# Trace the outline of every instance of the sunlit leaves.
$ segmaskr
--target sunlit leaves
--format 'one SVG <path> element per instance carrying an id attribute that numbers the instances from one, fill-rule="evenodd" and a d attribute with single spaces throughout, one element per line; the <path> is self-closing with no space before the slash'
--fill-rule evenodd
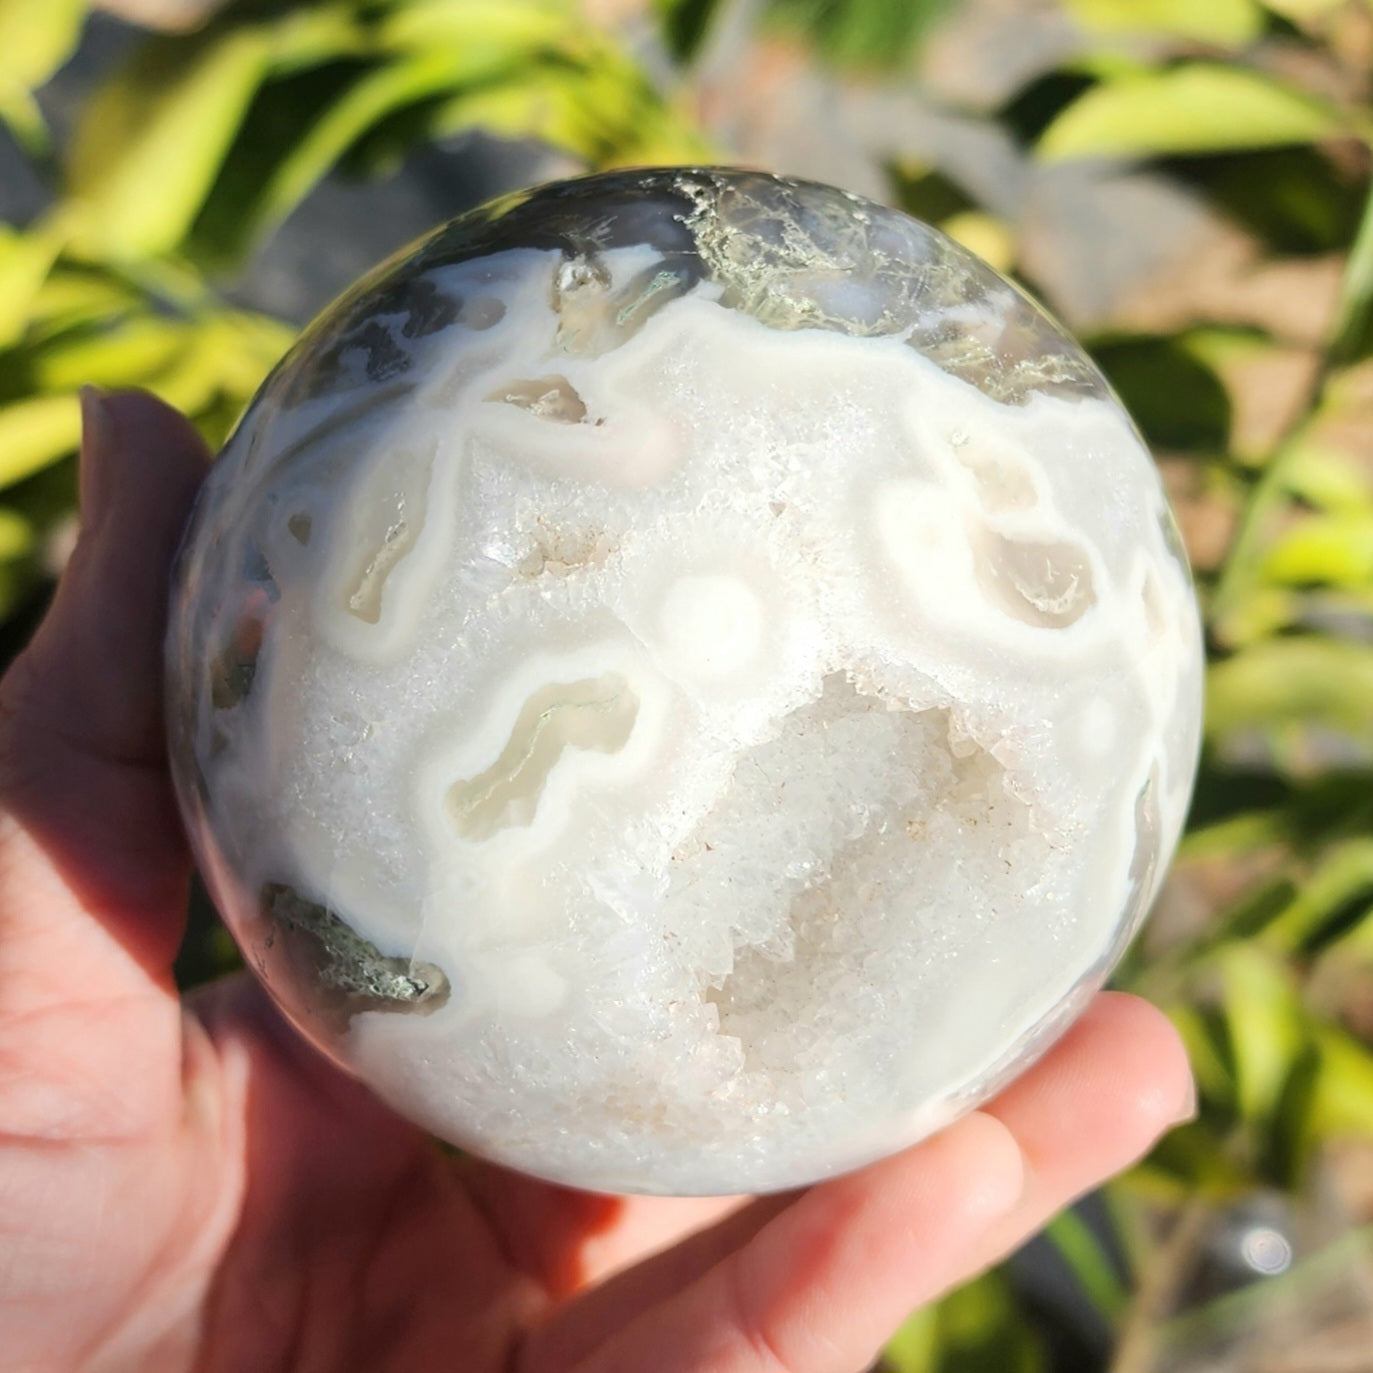
<path id="1" fill-rule="evenodd" d="M 46 149 L 47 131 L 32 93 L 52 76 L 74 49 L 88 8 L 84 0 L 0 0 L 0 115 L 23 144 L 36 152 Z"/>
<path id="2" fill-rule="evenodd" d="M 0 82 L 32 89 L 41 86 L 69 56 L 77 41 L 87 8 L 85 0 L 0 0 Z"/>
<path id="3" fill-rule="evenodd" d="M 1156 35 L 1191 39 L 1226 47 L 1245 45 L 1257 37 L 1264 27 L 1264 11 L 1252 0 L 1139 0 L 1065 0 L 1066 9 L 1082 26 L 1099 33 L 1122 33 Z"/>
<path id="4" fill-rule="evenodd" d="M 681 63 L 690 61 L 704 44 L 712 23 L 721 6 L 720 0 L 654 0 L 654 7 L 661 21 L 665 41 L 674 58 Z"/>
<path id="5" fill-rule="evenodd" d="M 1264 555 L 1263 568 L 1265 580 L 1285 585 L 1306 586 L 1321 584 L 1359 588 L 1373 588 L 1373 508 L 1353 510 L 1334 516 L 1310 516 L 1302 519 L 1277 539 Z"/>
<path id="6" fill-rule="evenodd" d="M 934 21 L 955 4 L 953 0 L 824 0 L 769 0 L 766 9 L 769 20 L 782 30 L 805 38 L 825 60 L 843 66 L 888 68 L 901 65 Z"/>
<path id="7" fill-rule="evenodd" d="M 1264 0 L 1264 8 L 1297 24 L 1308 24 L 1321 20 L 1337 10 L 1348 6 L 1349 0 Z"/>
<path id="8" fill-rule="evenodd" d="M 79 435 L 80 423 L 75 394 L 33 395 L 0 407 L 0 487 L 8 487 L 26 478 L 74 449 Z"/>
<path id="9" fill-rule="evenodd" d="M 61 250 L 62 236 L 50 226 L 41 226 L 23 235 L 0 224 L 0 349 L 17 341 L 30 325 L 34 302 Z"/>
<path id="10" fill-rule="evenodd" d="M 1368 748 L 1373 746 L 1373 646 L 1324 636 L 1304 635 L 1261 640 L 1213 666 L 1208 683 L 1208 730 L 1216 737 L 1248 729 L 1273 735 L 1298 726 L 1328 728 Z"/>
<path id="11" fill-rule="evenodd" d="M 236 180 L 227 177 L 220 182 L 216 203 L 208 208 L 209 223 L 219 222 L 222 239 L 214 245 L 223 257 L 242 250 L 275 227 L 379 120 L 411 103 L 443 95 L 453 88 L 455 61 L 449 49 L 437 48 L 388 64 L 364 70 L 344 86 L 332 102 L 320 108 L 297 140 L 284 147 L 267 143 L 245 150 L 249 155 L 278 154 L 245 197 L 228 195 Z M 202 229 L 200 246 L 211 246 Z"/>
<path id="12" fill-rule="evenodd" d="M 1010 225 L 1000 217 L 974 210 L 968 210 L 949 216 L 940 223 L 941 230 L 956 242 L 965 247 L 999 271 L 1008 273 L 1014 270 L 1017 250 L 1016 237 Z"/>
<path id="13" fill-rule="evenodd" d="M 272 68 L 244 112 L 220 174 L 206 190 L 190 242 L 194 252 L 215 265 L 229 265 L 274 228 L 336 166 L 388 170 L 417 142 L 442 139 L 475 127 L 501 136 L 541 139 L 592 166 L 710 157 L 707 145 L 684 123 L 615 39 L 587 25 L 569 6 L 547 0 L 395 0 L 384 6 L 336 5 L 332 9 L 356 11 L 354 23 L 292 31 L 296 57 L 283 65 L 279 41 L 272 41 Z"/>
<path id="14" fill-rule="evenodd" d="M 1347 1033 L 1331 1026 L 1321 1026 L 1314 1037 L 1317 1059 L 1316 1076 L 1308 1106 L 1310 1132 L 1317 1137 L 1348 1135 L 1373 1136 L 1373 1058 L 1366 1046 Z"/>
<path id="15" fill-rule="evenodd" d="M 1046 1349 L 1024 1317 L 1005 1274 L 993 1271 L 953 1292 L 939 1302 L 915 1313 L 885 1350 L 885 1364 L 894 1373 L 1027 1373 L 1048 1373 Z"/>
<path id="16" fill-rule="evenodd" d="M 1001 271 L 1010 272 L 1015 265 L 1016 240 L 1013 228 L 1003 220 L 979 208 L 975 199 L 942 169 L 912 161 L 895 163 L 889 170 L 894 202 L 910 214 L 938 227 L 950 237 Z"/>
<path id="17" fill-rule="evenodd" d="M 1294 978 L 1281 961 L 1252 944 L 1236 942 L 1223 949 L 1215 960 L 1220 982 L 1220 1000 L 1236 1087 L 1238 1111 L 1244 1120 L 1261 1121 L 1271 1116 L 1277 1107 L 1285 1085 L 1304 1043 L 1304 1020 Z"/>
<path id="18" fill-rule="evenodd" d="M 1350 249 L 1341 283 L 1334 328 L 1328 351 L 1330 366 L 1347 366 L 1364 360 L 1373 354 L 1373 190 L 1357 232 Z"/>
<path id="19" fill-rule="evenodd" d="M 1128 1292 L 1099 1236 L 1077 1210 L 1069 1208 L 1049 1223 L 1044 1236 L 1068 1268 L 1082 1293 L 1106 1322 L 1113 1322 L 1122 1316 L 1128 1305 Z"/>
<path id="20" fill-rule="evenodd" d="M 1135 73 L 1094 85 L 1058 115 L 1043 133 L 1036 148 L 1040 158 L 1050 161 L 1084 157 L 1149 157 L 1172 154 L 1199 153 L 1301 144 L 1350 132 L 1340 113 L 1313 95 L 1261 73 L 1239 67 L 1208 63 L 1192 63 Z"/>
<path id="21" fill-rule="evenodd" d="M 1231 402 L 1226 388 L 1192 336 L 1186 333 L 1177 335 L 1105 337 L 1092 343 L 1092 355 L 1103 369 L 1150 442 L 1158 448 L 1223 452 L 1230 442 Z"/>
<path id="22" fill-rule="evenodd" d="M 1361 214 L 1364 188 L 1361 177 L 1346 162 L 1339 163 L 1319 147 L 1309 145 L 1224 152 L 1170 161 L 1168 174 L 1202 197 L 1214 209 L 1251 234 L 1271 252 L 1285 255 L 1328 253 L 1346 249 L 1353 238 Z"/>
<path id="23" fill-rule="evenodd" d="M 1351 907 L 1357 907 L 1360 915 L 1373 900 L 1373 836 L 1361 835 L 1332 845 L 1313 866 L 1280 914 L 1267 924 L 1262 933 L 1263 942 L 1287 954 L 1310 954 L 1325 942 L 1342 934 L 1339 924 Z"/>
<path id="24" fill-rule="evenodd" d="M 226 34 L 207 34 L 199 40 L 158 40 L 143 48 L 128 67 L 97 92 L 86 107 L 69 156 L 68 179 L 72 198 L 69 225 L 74 244 L 87 255 L 135 258 L 172 250 L 182 240 L 214 180 L 253 96 L 269 68 L 269 33 L 249 26 Z"/>

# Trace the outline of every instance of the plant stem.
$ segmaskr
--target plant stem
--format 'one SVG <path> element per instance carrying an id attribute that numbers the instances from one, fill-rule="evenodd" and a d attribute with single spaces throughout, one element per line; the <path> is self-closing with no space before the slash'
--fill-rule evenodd
<path id="1" fill-rule="evenodd" d="M 1156 1361 L 1159 1328 L 1176 1301 L 1178 1292 L 1213 1214 L 1211 1204 L 1195 1194 L 1180 1206 L 1164 1239 L 1155 1249 L 1143 1270 L 1133 1298 L 1121 1327 L 1109 1373 L 1153 1373 Z"/>
<path id="2" fill-rule="evenodd" d="M 1318 398 L 1330 371 L 1356 360 L 1360 343 L 1365 338 L 1373 308 L 1373 187 L 1365 202 L 1356 236 L 1348 257 L 1341 283 L 1334 327 L 1326 349 L 1318 385 Z"/>
<path id="3" fill-rule="evenodd" d="M 1357 360 L 1373 321 L 1373 185 L 1370 185 L 1342 278 L 1332 328 L 1310 389 L 1308 401 L 1287 431 L 1279 438 L 1244 508 L 1240 524 L 1218 580 L 1211 604 L 1213 626 L 1219 627 L 1241 601 L 1262 554 L 1267 521 L 1282 505 L 1287 473 L 1294 455 L 1301 451 L 1303 439 L 1326 399 L 1332 374 Z"/>

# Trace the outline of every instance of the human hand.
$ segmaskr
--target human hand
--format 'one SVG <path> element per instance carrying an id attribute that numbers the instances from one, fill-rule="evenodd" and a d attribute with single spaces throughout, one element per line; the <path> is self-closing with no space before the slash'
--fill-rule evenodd
<path id="1" fill-rule="evenodd" d="M 81 469 L 82 532 L 48 618 L 0 687 L 0 1347 L 9 1373 L 401 1373 L 647 1373 L 846 1373 L 863 1368 L 906 1313 L 998 1259 L 1071 1199 L 1129 1163 L 1191 1106 L 1191 1079 L 1177 1037 L 1160 1014 L 1134 997 L 1105 994 L 1042 1061 L 992 1103 L 906 1153 L 801 1193 L 750 1201 L 621 1199 L 581 1194 L 445 1154 L 296 1038 L 250 979 L 234 977 L 181 1003 L 171 976 L 191 866 L 164 763 L 160 648 L 169 563 L 207 456 L 188 424 L 146 396 L 88 397 Z"/>

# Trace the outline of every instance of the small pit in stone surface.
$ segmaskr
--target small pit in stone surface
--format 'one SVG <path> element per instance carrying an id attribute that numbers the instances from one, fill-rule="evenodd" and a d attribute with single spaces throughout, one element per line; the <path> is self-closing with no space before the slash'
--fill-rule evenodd
<path id="1" fill-rule="evenodd" d="M 1065 628 L 1076 623 L 1095 603 L 1091 563 L 1083 550 L 1067 542 L 1011 538 L 989 529 L 978 529 L 973 535 L 978 581 L 989 601 L 1023 623 L 1048 628 Z"/>
<path id="2" fill-rule="evenodd" d="M 457 833 L 468 840 L 487 840 L 502 829 L 529 825 L 535 817 L 547 778 L 566 751 L 581 749 L 613 754 L 624 747 L 633 729 L 639 702 L 622 677 L 609 673 L 601 678 L 544 686 L 528 699 L 516 720 L 505 748 L 492 766 L 473 778 L 456 781 L 447 792 L 446 810 Z"/>
<path id="3" fill-rule="evenodd" d="M 586 404 L 565 376 L 552 375 L 538 378 L 510 383 L 493 391 L 487 396 L 488 400 L 510 404 L 541 418 L 556 422 L 572 424 L 584 421 L 587 416 Z"/>

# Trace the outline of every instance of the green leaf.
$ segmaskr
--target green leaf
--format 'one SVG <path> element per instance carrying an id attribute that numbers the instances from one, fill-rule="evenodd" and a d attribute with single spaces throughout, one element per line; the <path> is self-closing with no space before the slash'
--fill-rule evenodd
<path id="1" fill-rule="evenodd" d="M 1158 448 L 1223 453 L 1229 444 L 1232 409 L 1228 392 L 1213 369 L 1194 354 L 1185 335 L 1151 337 L 1145 336 L 1102 339 L 1091 345 L 1091 353 L 1114 386 L 1151 445 Z"/>
<path id="2" fill-rule="evenodd" d="M 34 295 L 30 311 L 30 332 L 38 344 L 62 332 L 107 321 L 140 308 L 144 303 L 135 288 L 98 269 L 59 269 L 51 272 Z"/>
<path id="3" fill-rule="evenodd" d="M 942 232 L 1003 274 L 1011 273 L 1016 262 L 1017 246 L 1015 233 L 1011 225 L 995 216 L 981 211 L 967 210 L 944 219 L 939 226 Z"/>
<path id="4" fill-rule="evenodd" d="M 1373 188 L 1369 189 L 1360 223 L 1346 262 L 1337 301 L 1335 321 L 1327 351 L 1327 365 L 1334 368 L 1359 362 L 1373 354 Z"/>
<path id="5" fill-rule="evenodd" d="M 448 49 L 438 48 L 367 71 L 350 84 L 328 108 L 319 111 L 300 139 L 288 148 L 246 200 L 236 196 L 234 205 L 206 206 L 206 213 L 233 225 L 234 242 L 227 242 L 227 235 L 220 234 L 219 250 L 237 254 L 278 226 L 365 133 L 383 118 L 404 106 L 448 93 L 461 82 L 470 62 Z"/>
<path id="6" fill-rule="evenodd" d="M 216 391 L 232 400 L 234 409 L 241 408 L 261 384 L 266 375 L 290 345 L 295 337 L 295 330 L 264 317 L 233 313 L 219 316 L 202 324 L 192 356 L 202 359 L 206 371 L 213 371 Z M 201 406 L 190 406 L 198 411 Z"/>
<path id="7" fill-rule="evenodd" d="M 34 546 L 35 534 L 31 521 L 21 512 L 7 506 L 0 506 L 0 560 L 10 562 L 28 555 Z"/>
<path id="8" fill-rule="evenodd" d="M 18 146 L 30 159 L 37 161 L 49 157 L 52 147 L 52 137 L 38 102 L 30 92 L 18 86 L 5 84 L 0 80 L 0 119 L 8 128 Z"/>
<path id="9" fill-rule="evenodd" d="M 1262 565 L 1262 575 L 1269 581 L 1284 585 L 1305 586 L 1317 584 L 1363 587 L 1373 585 L 1373 510 L 1347 512 L 1337 515 L 1307 516 L 1282 535 L 1268 551 Z"/>
<path id="10" fill-rule="evenodd" d="M 1208 1106 L 1233 1107 L 1235 1099 L 1235 1076 L 1224 1047 L 1218 1040 L 1222 1027 L 1216 1017 L 1197 1006 L 1183 1002 L 1166 1007 L 1167 1012 L 1182 1038 L 1195 1078 L 1200 1099 Z"/>
<path id="11" fill-rule="evenodd" d="M 1257 237 L 1274 253 L 1311 255 L 1346 250 L 1354 236 L 1363 206 L 1363 179 L 1318 146 L 1307 146 L 1256 149 L 1173 160 L 1168 173 L 1205 197 L 1211 206 Z"/>
<path id="12" fill-rule="evenodd" d="M 684 64 L 690 62 L 701 49 L 714 19 L 720 7 L 720 0 L 653 0 L 668 48 L 675 60 Z"/>
<path id="13" fill-rule="evenodd" d="M 1195 1122 L 1170 1130 L 1155 1147 L 1147 1160 L 1129 1173 L 1126 1180 L 1130 1188 L 1174 1204 L 1196 1196 L 1233 1197 L 1251 1189 L 1255 1181 L 1253 1168 L 1235 1151 L 1218 1147 L 1215 1131 L 1203 1122 Z"/>
<path id="14" fill-rule="evenodd" d="M 0 408 L 0 488 L 7 487 L 30 476 L 75 450 L 80 436 L 79 406 L 75 395 L 45 395 L 24 399 Z"/>
<path id="15" fill-rule="evenodd" d="M 936 224 L 954 215 L 977 209 L 977 202 L 956 180 L 941 168 L 919 163 L 899 162 L 888 168 L 895 203 L 908 213 L 930 224 Z"/>
<path id="16" fill-rule="evenodd" d="M 75 391 L 87 383 L 114 390 L 144 386 L 176 360 L 187 347 L 190 331 L 183 321 L 145 314 L 98 329 L 67 332 L 35 352 L 29 365 L 36 389 L 47 391 Z"/>
<path id="17" fill-rule="evenodd" d="M 1237 729 L 1268 728 L 1294 723 L 1324 725 L 1362 740 L 1373 737 L 1373 714 L 1368 707 L 1373 698 L 1373 646 L 1321 637 L 1302 636 L 1259 642 L 1212 666 L 1208 679 L 1207 700 L 1208 733 L 1213 736 Z"/>
<path id="18" fill-rule="evenodd" d="M 505 136 L 544 138 L 593 165 L 626 160 L 675 161 L 704 152 L 702 143 L 690 141 L 642 70 L 613 39 L 580 22 L 560 3 L 467 0 L 461 4 L 417 0 L 385 11 L 369 34 L 368 60 L 336 61 L 266 83 L 258 93 L 192 232 L 194 250 L 209 261 L 228 264 L 287 215 L 332 168 L 368 174 L 393 165 L 418 142 L 444 138 L 474 127 Z"/>
<path id="19" fill-rule="evenodd" d="M 433 50 L 437 46 L 464 49 L 474 67 L 490 64 L 493 53 L 508 57 L 514 52 L 561 52 L 570 59 L 584 58 L 590 49 L 604 44 L 603 36 L 555 0 L 414 0 L 393 7 L 376 31 L 379 47 L 392 52 Z"/>
<path id="20" fill-rule="evenodd" d="M 1116 1271 L 1115 1264 L 1096 1235 L 1077 1210 L 1071 1208 L 1060 1213 L 1045 1229 L 1044 1237 L 1055 1248 L 1094 1307 L 1111 1325 L 1123 1314 L 1128 1302 L 1128 1294 Z"/>
<path id="21" fill-rule="evenodd" d="M 1329 450 L 1308 442 L 1294 449 L 1285 467 L 1283 485 L 1292 495 L 1318 510 L 1351 517 L 1369 513 L 1373 502 L 1373 490 L 1358 458 L 1340 451 Z"/>
<path id="22" fill-rule="evenodd" d="M 1239 1111 L 1244 1120 L 1263 1123 L 1273 1115 L 1289 1076 L 1307 1041 L 1305 1020 L 1291 977 L 1281 961 L 1248 944 L 1231 944 L 1216 953 L 1222 991 L 1222 1007 L 1235 1074 Z"/>
<path id="23" fill-rule="evenodd" d="M 1309 951 L 1326 939 L 1353 903 L 1373 901 L 1373 838 L 1360 837 L 1337 845 L 1325 854 L 1317 868 L 1298 889 L 1288 907 L 1264 932 L 1264 943 L 1285 952 Z"/>
<path id="24" fill-rule="evenodd" d="M 769 0 L 765 14 L 772 24 L 809 41 L 823 59 L 838 66 L 894 68 L 906 62 L 931 26 L 950 6 L 951 0 L 903 0 L 902 4 L 886 0 Z"/>
<path id="25" fill-rule="evenodd" d="M 61 236 L 50 228 L 41 226 L 22 234 L 0 227 L 0 348 L 11 346 L 22 338 L 30 324 L 33 305 L 61 250 Z"/>
<path id="26" fill-rule="evenodd" d="M 939 1368 L 939 1318 L 937 1305 L 929 1304 L 915 1311 L 902 1325 L 887 1344 L 881 1366 L 893 1373 L 932 1373 Z"/>
<path id="27" fill-rule="evenodd" d="M 88 8 L 86 0 L 0 0 L 0 86 L 28 90 L 41 86 L 62 66 L 77 44 Z"/>
<path id="28" fill-rule="evenodd" d="M 1323 952 L 1323 956 L 1331 960 L 1331 965 L 1351 967 L 1364 972 L 1373 967 L 1373 901 L 1356 911 L 1356 918 L 1337 930 L 1333 939 Z"/>
<path id="29" fill-rule="evenodd" d="M 1084 93 L 1094 88 L 1101 74 L 1082 69 L 1082 64 L 1075 63 L 1070 66 L 1051 71 L 1026 83 L 997 111 L 997 120 L 1023 148 L 1033 145 L 1064 111 L 1073 105 Z"/>
<path id="30" fill-rule="evenodd" d="M 377 47 L 376 39 L 358 12 L 360 6 L 347 0 L 333 0 L 333 3 L 295 4 L 273 22 L 270 41 L 271 51 L 270 71 L 274 78 L 339 60 L 373 55 Z M 233 22 L 232 8 L 227 11 L 229 24 Z"/>
<path id="31" fill-rule="evenodd" d="M 1296 24 L 1308 24 L 1318 22 L 1336 10 L 1347 7 L 1348 0 L 1263 0 L 1266 9 Z"/>
<path id="32" fill-rule="evenodd" d="M 72 204 L 71 228 L 77 249 L 97 257 L 137 258 L 171 251 L 181 242 L 212 184 L 254 94 L 267 72 L 271 51 L 269 31 L 245 27 L 231 31 L 209 30 L 191 40 L 159 39 L 146 44 L 130 65 L 90 98 L 76 133 L 67 167 Z"/>
<path id="33" fill-rule="evenodd" d="M 1264 27 L 1263 11 L 1253 0 L 1158 0 L 1065 0 L 1065 8 L 1083 26 L 1098 33 L 1134 33 L 1169 36 L 1229 47 L 1243 46 L 1257 37 Z"/>
<path id="34" fill-rule="evenodd" d="M 1208 926 L 1203 929 L 1188 948 L 1194 956 L 1202 956 L 1226 943 L 1255 939 L 1280 922 L 1292 908 L 1298 889 L 1294 878 L 1286 873 L 1261 881 L 1250 887 L 1220 912 Z M 1268 943 L 1278 942 L 1269 938 Z"/>
<path id="35" fill-rule="evenodd" d="M 1246 810 L 1221 820 L 1199 825 L 1193 820 L 1188 833 L 1184 836 L 1178 851 L 1178 859 L 1227 860 L 1263 852 L 1283 840 L 1285 829 L 1285 817 L 1276 810 Z"/>
<path id="36" fill-rule="evenodd" d="M 1150 157 L 1180 153 L 1193 154 L 1308 143 L 1350 132 L 1344 119 L 1333 107 L 1272 77 L 1241 68 L 1202 63 L 1193 63 L 1101 83 L 1084 93 L 1049 125 L 1037 144 L 1037 155 L 1048 162 L 1086 157 Z"/>
<path id="37" fill-rule="evenodd" d="M 1373 1139 L 1373 1055 L 1368 1048 L 1335 1027 L 1323 1026 L 1316 1031 L 1315 1039 L 1319 1060 L 1319 1067 L 1310 1108 L 1310 1122 L 1312 1131 L 1318 1138 L 1354 1134 Z"/>
<path id="38" fill-rule="evenodd" d="M 527 72 L 517 81 L 467 91 L 443 103 L 432 115 L 435 135 L 450 136 L 474 127 L 506 137 L 542 139 L 596 166 L 636 163 L 668 164 L 712 157 L 706 141 L 673 120 L 648 89 L 628 80 L 618 71 L 583 72 L 550 64 Z"/>
<path id="39" fill-rule="evenodd" d="M 1005 1274 L 994 1270 L 950 1293 L 935 1306 L 917 1313 L 895 1336 L 885 1351 L 886 1363 L 897 1373 L 988 1373 L 1045 1373 L 1045 1353 L 1015 1299 Z"/>

